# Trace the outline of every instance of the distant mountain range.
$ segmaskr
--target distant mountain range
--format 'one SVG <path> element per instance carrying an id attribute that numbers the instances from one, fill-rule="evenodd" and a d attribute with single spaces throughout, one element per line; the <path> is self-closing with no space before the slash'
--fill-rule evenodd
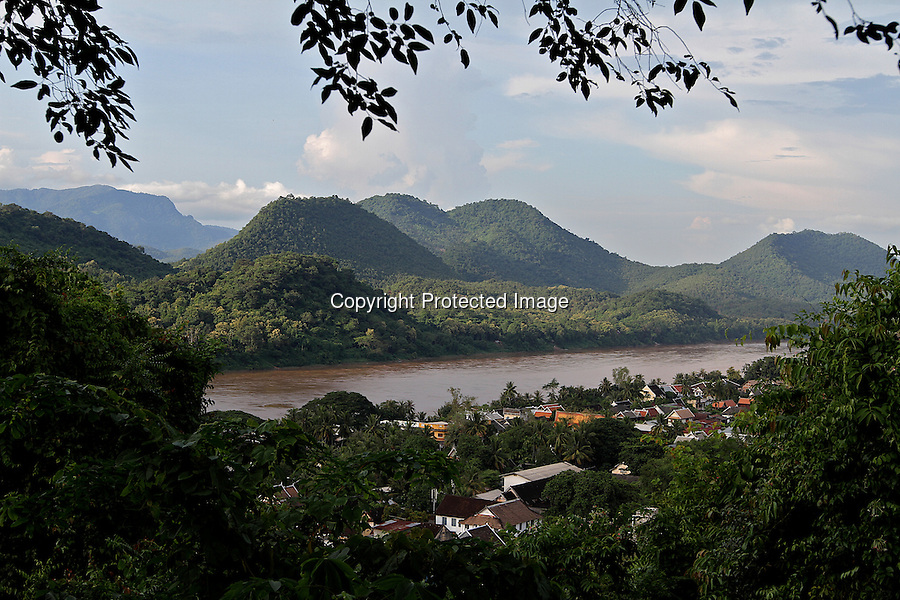
<path id="1" fill-rule="evenodd" d="M 562 285 L 591 288 L 625 295 L 651 289 L 667 290 L 702 299 L 720 312 L 734 316 L 789 318 L 799 310 L 808 309 L 834 295 L 834 283 L 840 280 L 844 269 L 869 274 L 884 273 L 886 250 L 851 233 L 829 234 L 809 230 L 790 234 L 771 234 L 747 250 L 719 264 L 689 264 L 672 267 L 657 267 L 630 261 L 561 228 L 532 207 L 517 200 L 487 200 L 465 205 L 446 212 L 434 205 L 407 195 L 390 194 L 362 200 L 359 205 L 393 224 L 426 247 L 467 278 L 512 280 L 534 285 Z"/>
<path id="2" fill-rule="evenodd" d="M 429 280 L 510 281 L 533 286 L 564 286 L 586 288 L 622 295 L 660 289 L 700 299 L 722 314 L 737 317 L 788 317 L 834 296 L 834 284 L 841 279 L 844 268 L 870 274 L 884 273 L 886 250 L 850 233 L 829 234 L 813 231 L 772 235 L 720 264 L 688 264 L 671 267 L 657 267 L 630 261 L 560 227 L 534 208 L 518 200 L 483 200 L 447 211 L 410 195 L 392 194 L 370 197 L 355 204 L 339 198 L 307 198 L 283 197 L 267 205 L 237 235 L 225 228 L 210 228 L 180 214 L 168 198 L 118 190 L 101 185 L 71 190 L 0 190 L 0 202 L 35 205 L 41 210 L 89 216 L 94 226 L 135 244 L 169 249 L 182 246 L 201 247 L 223 242 L 190 260 L 189 267 L 228 271 L 235 263 L 283 252 L 330 256 L 362 278 L 381 286 L 408 274 Z M 61 245 L 61 239 L 28 241 L 31 234 L 38 233 L 32 217 L 0 240 L 2 244 L 13 236 L 24 249 Z M 82 246 L 77 252 L 83 259 L 91 252 Z M 72 230 L 73 239 L 85 236 Z"/>
<path id="3" fill-rule="evenodd" d="M 94 227 L 130 244 L 143 247 L 148 254 L 160 260 L 171 261 L 193 256 L 235 235 L 237 231 L 229 228 L 199 224 L 193 217 L 181 214 L 169 198 L 162 196 L 126 191 L 103 185 L 90 186 L 63 190 L 41 189 L 30 190 L 24 189 L 0 190 L 0 204 L 13 204 L 39 212 L 50 212 L 61 217 L 70 218 Z"/>

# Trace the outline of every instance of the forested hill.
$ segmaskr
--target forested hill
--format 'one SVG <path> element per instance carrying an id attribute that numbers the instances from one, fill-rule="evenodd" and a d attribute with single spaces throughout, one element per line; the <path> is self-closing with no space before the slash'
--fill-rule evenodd
<path id="1" fill-rule="evenodd" d="M 518 200 L 494 199 L 472 203 L 444 212 L 438 207 L 410 196 L 395 194 L 366 198 L 359 205 L 391 223 L 439 256 L 449 265 L 469 278 L 478 280 L 495 279 L 517 281 L 530 285 L 565 285 L 621 293 L 628 289 L 630 277 L 653 271 L 652 267 L 633 262 L 609 252 L 594 242 L 580 238 L 557 225 L 532 206 Z"/>
<path id="2" fill-rule="evenodd" d="M 788 234 L 771 234 L 750 248 L 719 264 L 689 265 L 660 269 L 651 277 L 637 283 L 632 291 L 647 289 L 665 289 L 704 299 L 712 306 L 727 314 L 745 316 L 766 316 L 789 317 L 800 310 L 812 308 L 817 304 L 834 296 L 834 284 L 841 280 L 845 269 L 873 275 L 882 275 L 886 267 L 886 250 L 856 235 L 847 233 L 831 234 L 806 230 Z"/>
<path id="3" fill-rule="evenodd" d="M 93 262 L 99 269 L 115 272 L 127 278 L 141 280 L 153 277 L 162 277 L 172 272 L 172 267 L 156 260 L 127 243 L 117 239 L 104 232 L 70 219 L 64 219 L 49 213 L 40 213 L 17 206 L 0 204 L 0 246 L 15 245 L 23 252 L 40 255 L 50 251 L 61 250 L 79 263 Z"/>
<path id="4" fill-rule="evenodd" d="M 266 255 L 287 252 L 334 257 L 342 266 L 352 268 L 360 277 L 376 281 L 392 275 L 405 274 L 437 278 L 454 278 L 458 275 L 437 257 L 394 226 L 348 201 L 337 197 L 319 198 L 299 198 L 287 196 L 267 204 L 234 238 L 191 260 L 191 266 L 227 270 L 240 259 L 253 260 Z"/>
<path id="5" fill-rule="evenodd" d="M 495 279 L 517 281 L 533 285 L 566 285 L 627 294 L 654 289 L 673 291 L 704 300 L 722 313 L 735 316 L 788 318 L 800 310 L 809 309 L 834 296 L 834 284 L 841 280 L 844 269 L 869 274 L 884 274 L 886 250 L 851 233 L 829 234 L 813 231 L 770 235 L 752 247 L 719 264 L 687 264 L 674 267 L 656 267 L 629 261 L 559 227 L 534 208 L 516 200 L 489 200 L 468 204 L 445 212 L 436 206 L 410 196 L 389 194 L 365 199 L 358 205 L 389 221 L 442 258 L 448 265 L 476 280 Z"/>
<path id="6" fill-rule="evenodd" d="M 162 260 L 173 260 L 194 255 L 233 236 L 237 232 L 230 228 L 200 224 L 192 217 L 181 214 L 169 198 L 162 196 L 126 191 L 103 185 L 90 186 L 63 190 L 41 189 L 30 190 L 24 189 L 0 190 L 0 203 L 10 203 L 41 212 L 49 211 L 59 216 L 82 222 L 136 246 L 143 246 L 148 253 Z"/>

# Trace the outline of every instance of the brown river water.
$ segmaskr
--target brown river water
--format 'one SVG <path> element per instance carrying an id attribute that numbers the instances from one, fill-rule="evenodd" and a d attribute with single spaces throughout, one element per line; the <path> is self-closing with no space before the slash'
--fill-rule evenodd
<path id="1" fill-rule="evenodd" d="M 655 377 L 671 384 L 675 375 L 703 369 L 726 371 L 730 366 L 738 369 L 767 354 L 763 343 L 749 343 L 741 346 L 730 343 L 564 351 L 540 354 L 497 354 L 458 358 L 308 367 L 254 371 L 229 372 L 218 375 L 206 395 L 213 403 L 208 410 L 241 410 L 266 418 L 280 418 L 286 411 L 332 391 L 344 390 L 361 393 L 376 404 L 389 399 L 413 402 L 417 410 L 431 414 L 451 398 L 448 388 L 458 388 L 462 394 L 475 397 L 478 403 L 488 403 L 498 398 L 508 382 L 513 381 L 519 393 L 534 392 L 555 378 L 563 386 L 597 387 L 605 376 L 611 379 L 613 369 L 626 366 L 632 375 L 642 374 L 648 382 Z"/>

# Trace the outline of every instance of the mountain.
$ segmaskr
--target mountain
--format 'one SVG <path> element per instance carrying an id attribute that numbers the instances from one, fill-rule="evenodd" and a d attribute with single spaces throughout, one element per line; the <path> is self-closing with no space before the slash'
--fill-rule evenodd
<path id="1" fill-rule="evenodd" d="M 432 204 L 407 195 L 389 194 L 363 199 L 358 205 L 390 222 L 442 258 L 445 263 L 474 280 L 499 279 L 535 285 L 565 285 L 623 294 L 662 289 L 701 299 L 724 314 L 735 316 L 788 318 L 801 310 L 811 309 L 834 295 L 834 284 L 841 280 L 844 268 L 867 274 L 881 274 L 885 268 L 885 249 L 850 233 L 830 234 L 814 231 L 772 235 L 720 264 L 688 264 L 671 267 L 656 267 L 629 261 L 559 227 L 534 208 L 516 200 L 488 200 L 468 204 L 446 212 Z"/>
<path id="2" fill-rule="evenodd" d="M 199 224 L 193 217 L 181 214 L 170 200 L 163 196 L 131 192 L 103 185 L 96 185 L 63 190 L 40 189 L 30 190 L 22 189 L 0 190 L 0 203 L 14 204 L 40 212 L 51 212 L 61 217 L 74 219 L 108 233 L 135 246 L 143 246 L 152 256 L 165 260 L 175 260 L 194 255 L 232 237 L 237 231 L 229 228 Z"/>
<path id="3" fill-rule="evenodd" d="M 702 298 L 715 308 L 726 314 L 744 316 L 767 316 L 790 317 L 798 311 L 812 309 L 819 303 L 834 296 L 836 283 L 842 280 L 844 269 L 871 275 L 885 273 L 886 250 L 860 237 L 850 233 L 828 234 L 811 230 L 785 234 L 771 234 L 750 248 L 719 264 L 687 265 L 661 269 L 633 286 L 632 290 L 664 289 Z"/>
<path id="4" fill-rule="evenodd" d="M 439 207 L 410 196 L 394 194 L 363 199 L 358 205 L 395 225 L 402 231 L 436 254 L 447 264 L 470 279 L 478 280 L 495 279 L 516 281 L 530 285 L 565 285 L 621 293 L 629 289 L 629 279 L 652 268 L 626 259 L 608 251 L 592 241 L 580 238 L 556 224 L 533 207 L 518 200 L 494 199 L 471 203 L 444 213 Z"/>
<path id="5" fill-rule="evenodd" d="M 113 271 L 125 277 L 142 280 L 152 277 L 162 277 L 173 272 L 173 268 L 145 254 L 138 249 L 103 232 L 70 219 L 64 219 L 49 213 L 40 213 L 13 205 L 0 205 L 0 245 L 16 245 L 23 253 L 42 254 L 52 250 L 62 250 L 79 263 L 93 262 L 97 268 L 107 271 Z"/>
<path id="6" fill-rule="evenodd" d="M 436 278 L 458 278 L 457 274 L 437 257 L 394 226 L 348 201 L 337 197 L 321 198 L 298 198 L 286 196 L 268 204 L 233 238 L 193 259 L 190 265 L 219 269 L 228 269 L 240 259 L 252 260 L 270 254 L 286 252 L 330 256 L 338 260 L 341 265 L 353 269 L 360 277 L 375 281 L 394 275 L 405 274 Z"/>

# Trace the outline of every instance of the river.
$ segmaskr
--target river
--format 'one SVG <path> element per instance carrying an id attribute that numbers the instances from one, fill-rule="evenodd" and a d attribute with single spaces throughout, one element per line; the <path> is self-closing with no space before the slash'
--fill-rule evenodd
<path id="1" fill-rule="evenodd" d="M 693 345 L 563 351 L 540 354 L 497 354 L 458 358 L 309 367 L 224 373 L 217 376 L 206 396 L 214 403 L 209 410 L 241 410 L 266 418 L 280 418 L 288 409 L 301 406 L 312 399 L 337 390 L 359 392 L 376 404 L 389 399 L 400 401 L 412 400 L 417 410 L 431 414 L 451 398 L 448 388 L 458 388 L 462 394 L 475 397 L 480 404 L 497 399 L 509 381 L 513 381 L 519 393 L 534 392 L 555 378 L 561 385 L 595 387 L 616 368 L 627 367 L 632 375 L 642 374 L 648 382 L 655 377 L 670 384 L 675 375 L 704 369 L 726 371 L 730 366 L 738 369 L 767 354 L 763 343 L 749 343 L 742 346 L 726 343 Z"/>

